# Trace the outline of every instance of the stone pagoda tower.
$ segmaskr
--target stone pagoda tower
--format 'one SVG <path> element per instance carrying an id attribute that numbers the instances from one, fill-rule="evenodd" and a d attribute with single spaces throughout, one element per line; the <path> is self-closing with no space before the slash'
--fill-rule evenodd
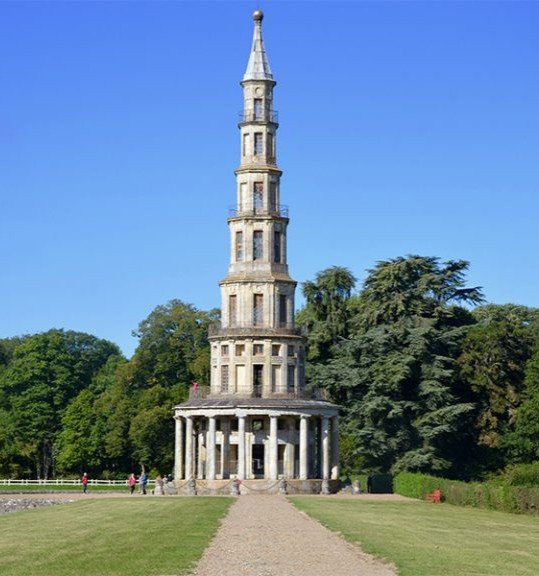
<path id="1" fill-rule="evenodd" d="M 275 85 L 262 38 L 262 11 L 253 13 L 254 27 L 253 44 L 243 80 L 244 107 L 239 117 L 240 141 L 240 167 L 236 170 L 237 200 L 228 217 L 231 247 L 228 274 L 220 283 L 222 303 L 221 324 L 210 331 L 211 355 L 211 385 L 209 393 L 193 387 L 189 400 L 175 408 L 176 431 L 175 479 L 178 490 L 226 491 L 231 479 L 242 479 L 244 489 L 275 491 L 286 484 L 288 490 L 300 492 L 330 491 L 338 478 L 338 407 L 327 402 L 312 399 L 304 392 L 304 341 L 294 324 L 294 299 L 296 283 L 289 275 L 287 261 L 287 243 L 288 209 L 280 203 L 280 172 L 276 157 L 278 116 L 273 107 L 273 92 Z"/>

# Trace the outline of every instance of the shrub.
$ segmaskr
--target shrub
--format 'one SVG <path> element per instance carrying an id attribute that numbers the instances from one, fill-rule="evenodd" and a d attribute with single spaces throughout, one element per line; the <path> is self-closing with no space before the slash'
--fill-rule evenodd
<path id="1" fill-rule="evenodd" d="M 506 483 L 512 486 L 516 486 L 539 487 L 539 462 L 535 462 L 530 464 L 520 464 L 511 466 L 506 469 L 504 474 Z"/>
<path id="2" fill-rule="evenodd" d="M 438 487 L 441 491 L 443 501 L 454 505 L 480 507 L 515 513 L 524 513 L 539 514 L 539 486 L 517 486 L 507 483 L 503 484 L 495 483 L 469 483 L 451 480 L 423 474 L 407 473 L 399 473 L 394 479 L 394 491 L 401 495 L 420 499 L 424 499 L 426 495 Z"/>

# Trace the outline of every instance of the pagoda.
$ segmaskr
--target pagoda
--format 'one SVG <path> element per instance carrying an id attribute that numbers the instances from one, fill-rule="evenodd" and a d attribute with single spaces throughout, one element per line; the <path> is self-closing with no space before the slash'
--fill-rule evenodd
<path id="1" fill-rule="evenodd" d="M 253 13 L 254 27 L 253 44 L 242 83 L 244 106 L 239 116 L 240 144 L 240 164 L 235 172 L 237 185 L 236 204 L 229 212 L 230 260 L 227 276 L 221 281 L 221 323 L 210 330 L 211 360 L 211 384 L 208 392 L 194 385 L 189 400 L 175 407 L 176 436 L 175 443 L 175 483 L 179 492 L 220 493 L 242 482 L 242 491 L 330 492 L 338 485 L 338 406 L 313 397 L 305 391 L 305 347 L 303 337 L 294 324 L 294 302 L 296 283 L 289 275 L 287 257 L 288 208 L 281 203 L 281 172 L 277 164 L 277 143 L 278 115 L 273 106 L 273 94 L 276 83 L 271 71 L 262 36 L 263 13 L 258 10 Z"/>

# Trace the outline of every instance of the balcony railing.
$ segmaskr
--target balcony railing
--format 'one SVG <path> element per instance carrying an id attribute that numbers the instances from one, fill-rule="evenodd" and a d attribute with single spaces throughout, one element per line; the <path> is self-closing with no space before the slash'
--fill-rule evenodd
<path id="1" fill-rule="evenodd" d="M 291 325 L 287 325 L 280 327 L 271 327 L 247 325 L 237 325 L 226 327 L 222 327 L 220 323 L 209 325 L 208 330 L 208 336 L 250 336 L 250 335 L 263 337 L 264 336 L 269 336 L 290 335 L 297 336 L 301 335 L 301 329 Z"/>
<path id="2" fill-rule="evenodd" d="M 278 123 L 279 119 L 278 111 L 272 110 L 243 110 L 238 113 L 238 123 L 253 122 L 269 122 Z"/>
<path id="3" fill-rule="evenodd" d="M 289 216 L 289 207 L 286 205 L 275 205 L 267 208 L 248 206 L 249 207 L 237 206 L 229 207 L 229 217 L 233 218 L 235 217 L 258 216 L 274 216 L 288 218 Z"/>
<path id="4" fill-rule="evenodd" d="M 247 393 L 237 394 L 229 392 L 220 392 L 212 395 L 209 386 L 190 387 L 189 392 L 189 399 L 205 399 L 213 397 L 226 398 L 263 398 L 297 400 L 313 400 L 326 401 L 329 399 L 326 391 L 322 389 L 306 390 L 297 390 L 285 392 L 280 392 L 272 391 L 260 385 L 254 385 L 252 391 Z"/>
<path id="5" fill-rule="evenodd" d="M 241 164 L 243 168 L 255 165 L 258 167 L 262 165 L 271 166 L 277 166 L 277 161 L 275 156 L 269 156 L 264 154 L 260 154 L 244 155 L 241 160 Z"/>

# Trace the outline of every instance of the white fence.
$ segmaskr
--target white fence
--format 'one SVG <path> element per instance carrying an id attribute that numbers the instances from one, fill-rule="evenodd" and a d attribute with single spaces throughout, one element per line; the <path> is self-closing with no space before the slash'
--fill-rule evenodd
<path id="1" fill-rule="evenodd" d="M 80 479 L 0 479 L 0 486 L 66 486 L 81 485 Z M 127 480 L 112 480 L 88 479 L 88 486 L 127 486 Z M 149 480 L 148 484 L 155 484 L 155 480 Z"/>

